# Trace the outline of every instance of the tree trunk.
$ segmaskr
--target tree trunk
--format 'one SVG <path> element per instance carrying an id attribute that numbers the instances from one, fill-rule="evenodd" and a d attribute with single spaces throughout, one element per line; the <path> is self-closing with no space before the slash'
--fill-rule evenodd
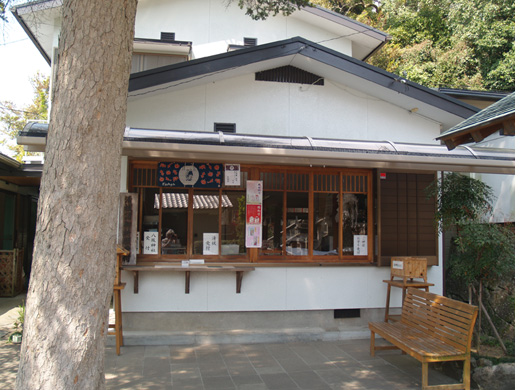
<path id="1" fill-rule="evenodd" d="M 28 295 L 17 389 L 104 389 L 104 357 L 109 305 L 115 269 L 117 210 L 119 189 L 122 139 L 126 120 L 126 105 L 137 0 L 120 0 L 109 2 L 105 0 L 65 0 L 62 9 L 62 26 L 60 38 L 58 76 L 54 83 L 54 93 L 40 194 L 32 273 Z"/>

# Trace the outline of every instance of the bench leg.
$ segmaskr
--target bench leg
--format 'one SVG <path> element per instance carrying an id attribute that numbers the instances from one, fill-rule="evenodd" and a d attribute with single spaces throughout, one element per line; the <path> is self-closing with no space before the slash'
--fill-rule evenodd
<path id="1" fill-rule="evenodd" d="M 390 302 L 391 286 L 392 285 L 388 284 L 387 289 L 387 293 L 385 311 L 385 316 L 384 321 L 387 322 L 388 322 L 389 318 L 389 306 Z"/>
<path id="2" fill-rule="evenodd" d="M 470 390 L 470 377 L 471 369 L 470 358 L 466 358 L 468 359 L 464 360 L 463 373 L 463 379 L 464 389 L 466 390 Z"/>
<path id="3" fill-rule="evenodd" d="M 428 363 L 426 362 L 422 362 L 422 390 L 424 390 L 428 388 Z"/>

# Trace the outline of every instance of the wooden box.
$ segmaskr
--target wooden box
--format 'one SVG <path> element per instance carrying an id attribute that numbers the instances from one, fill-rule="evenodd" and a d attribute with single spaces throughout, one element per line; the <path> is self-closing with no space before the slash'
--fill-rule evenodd
<path id="1" fill-rule="evenodd" d="M 427 279 L 427 258 L 411 257 L 391 257 L 391 275 L 392 279 L 395 277 L 406 279 L 422 278 L 426 283 Z"/>

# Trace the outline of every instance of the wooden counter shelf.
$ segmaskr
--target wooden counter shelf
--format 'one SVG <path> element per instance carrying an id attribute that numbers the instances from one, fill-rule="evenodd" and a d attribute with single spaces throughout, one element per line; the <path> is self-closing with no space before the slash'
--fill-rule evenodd
<path id="1" fill-rule="evenodd" d="M 190 278 L 192 272 L 236 272 L 236 292 L 237 294 L 241 293 L 242 280 L 244 272 L 254 271 L 256 268 L 249 266 L 215 265 L 191 265 L 187 268 L 177 264 L 159 264 L 151 265 L 131 265 L 123 266 L 123 270 L 125 270 L 133 273 L 134 277 L 134 294 L 138 294 L 139 286 L 139 272 L 185 272 L 185 293 L 190 294 Z"/>

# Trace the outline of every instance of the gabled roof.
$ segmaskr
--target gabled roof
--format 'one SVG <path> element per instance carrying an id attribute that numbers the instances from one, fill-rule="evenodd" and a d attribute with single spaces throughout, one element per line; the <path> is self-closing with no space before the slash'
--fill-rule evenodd
<path id="1" fill-rule="evenodd" d="M 310 24 L 315 25 L 337 36 L 333 39 L 348 38 L 352 43 L 352 53 L 354 57 L 365 60 L 390 40 L 390 36 L 383 32 L 348 17 L 318 6 L 301 8 L 289 16 Z M 13 6 L 11 10 L 16 19 L 47 62 L 51 64 L 52 51 L 55 37 L 54 24 L 59 23 L 61 16 L 61 8 L 64 0 L 35 0 Z"/>
<path id="2" fill-rule="evenodd" d="M 310 24 L 315 24 L 312 19 L 317 19 L 322 23 L 327 23 L 327 29 L 337 35 L 336 39 L 347 38 L 352 41 L 352 56 L 365 61 L 389 41 L 392 39 L 390 35 L 351 18 L 322 7 L 314 5 L 315 6 L 305 7 L 293 14 L 294 17 L 301 19 Z"/>
<path id="3" fill-rule="evenodd" d="M 488 136 L 500 130 L 503 135 L 515 135 L 515 94 L 514 92 L 463 121 L 440 135 L 437 139 L 445 142 L 447 146 L 450 150 L 461 144 L 479 142 Z"/>
<path id="4" fill-rule="evenodd" d="M 300 37 L 289 39 L 198 59 L 132 74 L 130 78 L 129 93 L 130 99 L 135 99 L 148 95 L 183 89 L 216 81 L 288 65 L 319 75 L 325 79 L 353 88 L 393 104 L 417 114 L 430 118 L 438 122 L 445 128 L 449 128 L 476 113 L 478 109 L 447 95 L 415 83 L 361 61 Z"/>

